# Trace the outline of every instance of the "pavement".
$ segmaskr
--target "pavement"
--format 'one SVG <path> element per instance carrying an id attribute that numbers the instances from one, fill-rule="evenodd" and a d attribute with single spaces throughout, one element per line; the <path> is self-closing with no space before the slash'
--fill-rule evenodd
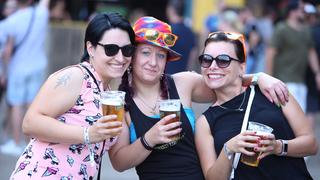
<path id="1" fill-rule="evenodd" d="M 108 156 L 104 156 L 102 167 L 102 174 L 101 179 L 116 180 L 136 180 L 139 178 L 136 174 L 135 169 L 130 169 L 120 173 L 116 171 L 113 169 L 109 159 Z M 9 178 L 9 177 L 14 168 L 16 162 L 18 158 L 17 156 L 12 156 L 8 155 L 0 154 L 0 162 L 1 166 L 0 171 L 0 180 L 10 179 Z M 307 159 L 307 167 L 312 176 L 315 180 L 319 180 L 320 178 L 320 154 L 319 152 L 316 156 L 312 156 Z M 195 111 L 196 117 L 198 117 L 208 106 L 207 104 L 203 105 L 204 104 L 198 104 L 194 103 L 193 107 Z M 315 131 L 319 144 L 320 136 L 320 116 L 317 116 L 315 124 Z M 3 117 L 3 110 L 1 114 L 0 112 L 0 119 L 2 115 Z"/>

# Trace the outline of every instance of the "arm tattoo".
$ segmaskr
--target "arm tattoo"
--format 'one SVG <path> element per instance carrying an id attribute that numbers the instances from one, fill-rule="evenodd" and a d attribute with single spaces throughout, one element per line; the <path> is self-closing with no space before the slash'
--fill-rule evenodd
<path id="1" fill-rule="evenodd" d="M 66 86 L 67 82 L 71 79 L 71 74 L 73 73 L 70 72 L 66 74 L 65 74 L 58 78 L 58 80 L 57 80 L 55 88 L 57 88 L 59 86 Z"/>

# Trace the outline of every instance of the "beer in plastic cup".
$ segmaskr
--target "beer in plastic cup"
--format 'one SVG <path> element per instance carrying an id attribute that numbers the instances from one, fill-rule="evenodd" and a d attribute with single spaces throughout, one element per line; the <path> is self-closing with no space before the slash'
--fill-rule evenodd
<path id="1" fill-rule="evenodd" d="M 273 130 L 272 128 L 266 125 L 259 123 L 250 121 L 248 126 L 248 130 L 257 132 L 256 133 L 256 136 L 259 136 L 262 140 L 264 135 L 271 134 Z M 262 153 L 260 152 L 255 152 L 254 149 L 255 148 L 246 148 L 246 150 L 256 153 L 254 154 L 256 155 L 250 156 L 243 154 L 241 156 L 241 162 L 245 164 L 250 166 L 257 167 L 259 163 L 259 161 L 258 156 Z M 256 143 L 255 140 L 254 142 L 250 142 L 252 143 Z"/>
<path id="2" fill-rule="evenodd" d="M 124 115 L 124 106 L 125 92 L 121 91 L 105 91 L 100 93 L 100 102 L 102 105 L 102 110 L 103 116 L 110 115 L 117 115 L 117 118 L 113 121 L 117 121 L 122 122 Z"/>
<path id="3" fill-rule="evenodd" d="M 181 107 L 180 100 L 178 99 L 169 99 L 165 100 L 160 100 L 159 103 L 160 118 L 162 119 L 164 117 L 171 114 L 176 114 L 176 117 L 169 120 L 167 123 L 168 124 L 181 121 L 180 120 L 180 105 Z M 177 134 L 170 137 L 171 140 L 178 140 L 180 137 L 180 133 Z"/>

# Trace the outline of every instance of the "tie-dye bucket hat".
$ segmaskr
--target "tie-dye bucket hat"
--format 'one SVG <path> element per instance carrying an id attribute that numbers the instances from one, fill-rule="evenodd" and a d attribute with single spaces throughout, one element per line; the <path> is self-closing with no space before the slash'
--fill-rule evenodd
<path id="1" fill-rule="evenodd" d="M 147 16 L 138 19 L 135 23 L 133 27 L 133 29 L 135 33 L 135 39 L 137 43 L 144 43 L 154 45 L 165 49 L 169 52 L 168 53 L 167 61 L 175 61 L 179 59 L 180 59 L 181 55 L 175 51 L 170 48 L 170 47 L 174 46 L 175 43 L 178 38 L 176 35 L 172 34 L 171 26 L 166 23 L 159 20 L 153 17 Z"/>

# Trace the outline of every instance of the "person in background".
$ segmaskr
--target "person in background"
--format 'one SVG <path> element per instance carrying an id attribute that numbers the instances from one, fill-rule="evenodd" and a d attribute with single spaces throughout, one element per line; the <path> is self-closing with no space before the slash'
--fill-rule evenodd
<path id="1" fill-rule="evenodd" d="M 247 55 L 248 53 L 247 62 L 246 73 L 255 73 L 263 71 L 265 68 L 264 69 L 265 61 L 264 63 L 265 51 L 265 45 L 263 44 L 263 40 L 261 35 L 260 30 L 257 29 L 258 26 L 255 24 L 251 24 L 253 25 L 249 25 L 248 29 L 245 32 L 248 42 L 247 41 L 248 46 L 248 50 Z"/>
<path id="2" fill-rule="evenodd" d="M 112 79 L 121 77 L 129 65 L 134 51 L 134 33 L 129 22 L 117 13 L 105 13 L 103 14 L 97 14 L 89 23 L 86 29 L 84 43 L 84 53 L 79 64 L 67 67 L 56 72 L 49 77 L 42 87 L 37 96 L 29 108 L 23 121 L 23 132 L 33 138 L 28 145 L 18 160 L 10 179 L 82 179 L 88 180 L 93 178 L 98 172 L 104 151 L 109 149 L 116 141 L 115 136 L 121 132 L 121 122 L 115 122 L 116 115 L 112 115 L 102 116 L 102 111 L 99 99 L 99 92 L 110 90 L 109 84 Z"/>
<path id="3" fill-rule="evenodd" d="M 6 85 L 6 65 L 4 64 L 4 60 L 1 58 L 3 58 L 2 53 L 3 53 L 4 45 L 6 41 L 6 37 L 2 31 L 0 31 L 0 102 L 2 102 L 2 97 L 5 91 Z M 2 29 L 2 23 L 0 20 L 0 29 Z"/>
<path id="4" fill-rule="evenodd" d="M 4 5 L 3 11 L 2 12 L 2 16 L 4 16 L 4 18 L 5 18 L 14 13 L 17 9 L 17 0 L 7 0 Z"/>
<path id="5" fill-rule="evenodd" d="M 7 85 L 7 64 L 4 60 L 4 54 L 3 54 L 5 46 L 7 41 L 7 37 L 4 30 L 3 23 L 5 18 L 14 13 L 17 9 L 17 4 L 16 0 L 8 0 L 4 2 L 4 6 L 1 10 L 0 15 L 0 108 L 1 112 L 5 112 L 0 114 L 0 134 L 1 138 L 0 139 L 1 143 L 12 137 L 8 137 L 12 131 L 11 131 L 9 126 L 12 125 L 9 123 L 8 112 L 8 106 L 6 102 L 5 101 L 5 96 Z"/>
<path id="6" fill-rule="evenodd" d="M 196 45 L 197 47 L 196 37 L 194 33 L 191 28 L 185 25 L 184 20 L 184 13 L 185 5 L 184 0 L 169 0 L 166 9 L 166 14 L 173 33 L 180 37 L 176 42 L 175 46 L 172 47 L 173 50 L 181 54 L 181 59 L 178 61 L 168 62 L 165 72 L 168 74 L 172 74 L 184 71 L 189 70 L 192 63 L 196 59 L 197 51 Z"/>
<path id="7" fill-rule="evenodd" d="M 320 96 L 318 88 L 317 90 L 316 78 L 315 80 L 315 75 L 312 70 L 312 69 L 309 64 L 306 71 L 305 79 L 307 87 L 307 114 L 310 119 L 315 120 L 316 114 L 319 112 L 320 108 Z M 316 53 L 317 53 L 319 65 L 320 63 L 320 58 L 319 60 L 320 54 L 320 24 L 319 13 L 316 8 L 312 4 L 308 3 L 307 2 L 304 6 L 304 11 L 306 14 L 306 22 L 310 27 L 312 35 L 312 39 L 314 40 Z"/>
<path id="8" fill-rule="evenodd" d="M 62 22 L 71 21 L 71 17 L 68 11 L 67 10 L 66 1 L 64 0 L 51 0 L 50 7 L 49 5 L 50 13 L 50 20 L 54 22 Z"/>
<path id="9" fill-rule="evenodd" d="M 304 112 L 306 112 L 306 108 L 307 88 L 305 84 L 305 75 L 308 63 L 309 64 L 315 76 L 316 85 L 318 90 L 320 90 L 320 68 L 311 33 L 310 28 L 303 23 L 304 17 L 305 19 L 302 0 L 290 0 L 288 3 L 286 13 L 286 20 L 277 24 L 275 29 L 269 46 L 266 51 L 266 72 L 278 78 L 286 83 L 290 92 L 297 100 Z"/>
<path id="10" fill-rule="evenodd" d="M 273 134 L 267 134 L 262 137 L 257 136 L 255 131 L 245 131 L 240 133 L 241 128 L 248 104 L 248 100 L 252 89 L 248 88 L 242 86 L 242 77 L 245 72 L 246 56 L 245 40 L 242 34 L 227 32 L 214 32 L 210 34 L 205 42 L 203 54 L 199 56 L 203 78 L 208 87 L 216 93 L 216 99 L 211 105 L 196 122 L 195 140 L 197 149 L 200 159 L 202 169 L 206 179 L 210 180 L 217 179 L 229 179 L 231 173 L 232 165 L 235 153 L 241 153 L 250 156 L 255 155 L 255 152 L 261 153 L 259 156 L 260 162 L 258 167 L 253 167 L 246 165 L 240 161 L 234 173 L 234 179 L 268 179 L 272 180 L 291 179 L 312 179 L 308 171 L 304 160 L 302 157 L 316 154 L 318 146 L 316 140 L 310 121 L 306 121 L 306 117 L 299 105 L 291 94 L 289 100 L 285 106 L 278 106 L 268 101 L 261 91 L 259 87 L 254 87 L 255 93 L 249 115 L 248 121 L 252 121 L 264 124 L 273 128 Z M 254 148 L 254 152 L 248 150 L 247 148 Z"/>
<path id="11" fill-rule="evenodd" d="M 135 167 L 138 175 L 141 180 L 150 179 L 183 180 L 190 179 L 195 179 L 199 180 L 204 179 L 194 144 L 195 117 L 191 107 L 192 101 L 199 102 L 203 102 L 214 101 L 215 95 L 205 84 L 201 75 L 194 72 L 183 72 L 170 75 L 164 74 L 167 62 L 178 60 L 182 56 L 172 49 L 176 41 L 176 35 L 172 33 L 170 25 L 153 17 L 146 16 L 138 19 L 133 26 L 136 36 L 137 47 L 131 64 L 122 79 L 119 89 L 126 92 L 126 123 L 123 123 L 123 129 L 116 144 L 109 151 L 109 157 L 114 168 L 118 171 L 123 171 L 130 168 Z M 278 94 L 284 103 L 287 90 L 283 83 L 265 74 L 261 74 L 258 82 L 265 91 L 272 94 L 264 93 L 272 100 L 278 102 Z M 163 99 L 180 99 L 181 103 L 180 116 L 180 122 L 172 123 L 168 122 L 176 116 L 170 115 L 160 119 L 158 105 L 158 101 Z M 247 85 L 250 84 L 252 76 L 245 76 L 243 84 Z M 181 134 L 180 139 L 173 141 L 170 140 L 170 136 L 177 134 Z"/>
<path id="12" fill-rule="evenodd" d="M 7 39 L 3 53 L 3 58 L 6 64 L 8 64 L 7 73 L 7 91 L 6 96 L 7 102 L 10 108 L 10 116 L 9 123 L 11 123 L 12 131 L 14 140 L 10 140 L 0 147 L 0 152 L 7 154 L 19 155 L 22 151 L 25 144 L 24 140 L 21 139 L 22 135 L 21 126 L 23 117 L 26 109 L 31 103 L 38 91 L 47 75 L 46 76 L 47 59 L 44 46 L 48 27 L 49 16 L 49 12 L 48 8 L 50 0 L 40 0 L 38 4 L 33 6 L 33 0 L 17 0 L 17 5 L 18 9 L 4 20 L 3 25 L 3 31 Z"/>

